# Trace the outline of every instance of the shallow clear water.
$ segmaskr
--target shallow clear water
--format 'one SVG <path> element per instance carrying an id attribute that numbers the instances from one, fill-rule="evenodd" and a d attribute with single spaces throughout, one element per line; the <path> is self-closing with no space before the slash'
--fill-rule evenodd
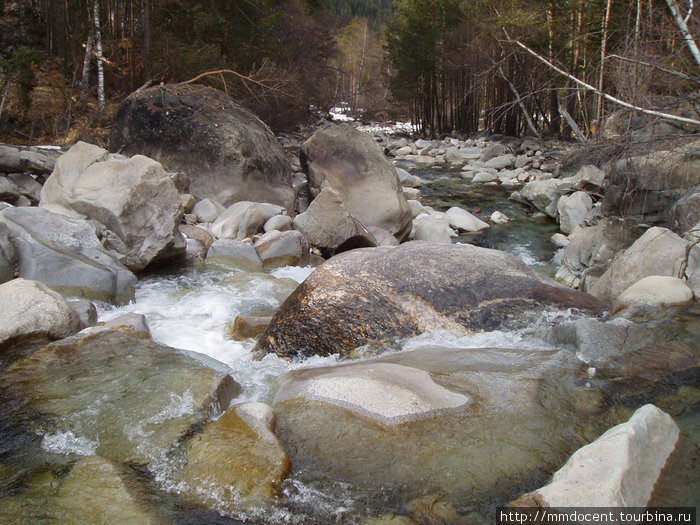
<path id="1" fill-rule="evenodd" d="M 498 185 L 474 184 L 459 177 L 459 172 L 418 169 L 411 172 L 422 177 L 425 183 L 421 188 L 421 202 L 439 211 L 444 211 L 453 206 L 464 208 L 488 223 L 489 218 L 494 211 L 501 211 L 511 220 L 503 225 L 491 224 L 489 229 L 475 234 L 462 234 L 456 241 L 509 252 L 517 255 L 527 264 L 549 276 L 553 276 L 556 270 L 553 260 L 556 255 L 557 249 L 549 238 L 559 230 L 556 222 L 543 214 L 533 214 L 531 209 L 509 199 L 510 194 L 518 188 L 508 189 Z"/>

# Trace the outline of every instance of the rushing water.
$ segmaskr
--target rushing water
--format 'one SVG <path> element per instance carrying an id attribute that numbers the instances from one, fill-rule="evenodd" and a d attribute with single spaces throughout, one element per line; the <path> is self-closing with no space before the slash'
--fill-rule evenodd
<path id="1" fill-rule="evenodd" d="M 136 301 L 121 307 L 99 304 L 99 321 L 107 321 L 128 312 L 143 314 L 147 319 L 153 339 L 162 344 L 203 354 L 224 365 L 243 389 L 234 402 L 255 401 L 270 403 L 275 392 L 279 376 L 293 369 L 328 366 L 338 363 L 337 357 L 318 357 L 291 363 L 271 354 L 258 361 L 251 358 L 252 340 L 234 341 L 228 337 L 229 327 L 237 315 L 270 315 L 284 299 L 313 269 L 294 267 L 281 268 L 268 274 L 250 274 L 238 268 L 215 266 L 193 261 L 186 264 L 141 276 L 136 291 Z M 553 274 L 556 249 L 549 239 L 557 230 L 556 224 L 547 217 L 533 215 L 531 211 L 509 200 L 509 191 L 496 186 L 474 185 L 460 178 L 454 173 L 422 169 L 413 171 L 427 182 L 422 188 L 423 203 L 441 211 L 458 205 L 486 218 L 494 211 L 504 212 L 512 221 L 504 225 L 493 225 L 484 233 L 461 236 L 457 241 L 508 251 L 521 257 L 527 264 L 548 275 Z M 283 484 L 283 505 L 257 517 L 268 523 L 354 522 L 353 518 L 368 515 L 368 505 L 376 505 L 342 481 L 309 479 L 301 472 L 294 472 Z M 443 333 L 427 334 L 400 342 L 386 352 L 409 350 L 430 344 L 459 348 L 483 348 L 488 347 L 545 349 L 549 346 L 537 337 L 537 327 L 519 332 L 488 332 L 459 337 Z M 27 465 L 41 461 L 61 463 L 61 458 L 93 454 L 100 444 L 69 432 L 56 431 L 31 440 L 31 446 L 25 448 L 17 436 L 8 449 L 23 451 Z M 156 478 L 161 506 L 178 507 L 168 498 L 179 489 L 169 476 L 170 466 L 164 458 L 163 463 L 151 465 L 149 476 Z M 217 523 L 236 522 L 213 513 L 190 510 L 171 512 L 179 523 Z M 172 410 L 187 411 L 187 399 L 179 399 Z M 0 497 L 12 489 L 0 486 Z M 546 324 L 552 320 L 545 314 L 541 323 Z M 29 457 L 39 449 L 42 453 L 34 458 Z"/>

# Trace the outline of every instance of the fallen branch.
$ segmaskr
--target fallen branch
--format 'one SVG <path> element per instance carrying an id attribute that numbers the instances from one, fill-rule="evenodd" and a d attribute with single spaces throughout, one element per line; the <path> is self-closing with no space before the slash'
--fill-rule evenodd
<path id="1" fill-rule="evenodd" d="M 621 106 L 646 114 L 658 117 L 663 119 L 700 126 L 700 120 L 674 115 L 644 108 L 637 106 L 608 94 L 585 82 L 572 75 L 555 65 L 545 58 L 518 40 L 509 40 L 508 43 L 514 43 L 558 73 L 568 78 L 577 84 L 591 91 L 600 95 L 609 101 Z"/>
<path id="2" fill-rule="evenodd" d="M 501 66 L 499 64 L 498 68 L 498 72 L 502 79 L 506 81 L 515 97 L 517 102 L 526 121 L 528 127 L 533 134 L 540 140 L 541 136 L 534 124 L 528 112 L 523 103 L 520 95 L 516 88 L 513 84 L 505 75 L 502 70 Z"/>
<path id="3" fill-rule="evenodd" d="M 279 93 L 287 97 L 292 97 L 291 95 L 273 86 L 270 86 L 264 83 L 242 74 L 234 70 L 226 69 L 221 69 L 212 71 L 204 72 L 189 80 L 182 82 L 184 84 L 189 84 L 194 83 L 206 77 L 216 75 L 230 74 L 235 76 L 246 82 L 251 82 L 265 89 Z"/>
<path id="4" fill-rule="evenodd" d="M 578 140 L 578 141 L 583 143 L 587 142 L 587 138 L 581 131 L 579 127 L 575 121 L 564 107 L 560 105 L 559 108 L 560 113 L 565 119 L 570 128 L 572 129 Z"/>

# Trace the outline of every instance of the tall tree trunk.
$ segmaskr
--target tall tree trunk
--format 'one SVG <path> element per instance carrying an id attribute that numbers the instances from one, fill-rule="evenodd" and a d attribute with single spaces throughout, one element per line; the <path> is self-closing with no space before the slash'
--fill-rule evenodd
<path id="1" fill-rule="evenodd" d="M 49 50 L 63 61 L 62 68 L 67 72 L 69 65 L 69 58 L 67 28 L 67 19 L 66 4 L 65 0 L 53 0 L 49 2 L 49 15 L 48 19 L 49 39 Z"/>
<path id="2" fill-rule="evenodd" d="M 99 5 L 99 0 L 94 0 L 94 12 L 93 17 L 95 41 L 97 70 L 97 88 L 98 110 L 98 116 L 102 116 L 105 109 L 105 96 L 104 75 L 104 71 L 102 51 L 102 43 L 100 26 Z"/>
<path id="3" fill-rule="evenodd" d="M 607 45 L 608 29 L 611 12 L 611 8 L 612 0 L 607 0 L 604 16 L 602 21 L 601 34 L 600 68 L 598 82 L 598 94 L 596 115 L 596 119 L 598 132 L 602 131 L 602 124 L 604 104 L 604 94 L 605 68 L 605 63 L 607 52 Z"/>
<path id="4" fill-rule="evenodd" d="M 94 34 L 91 28 L 85 47 L 85 51 L 81 81 L 81 88 L 79 102 L 81 109 L 84 109 L 87 104 L 87 102 L 89 91 L 89 83 L 90 65 L 92 57 L 94 45 Z"/>
<path id="5" fill-rule="evenodd" d="M 143 7 L 142 20 L 143 26 L 141 62 L 142 62 L 142 70 L 143 82 L 146 83 L 151 80 L 150 67 L 149 59 L 151 38 L 150 15 L 150 0 L 143 0 Z"/>
<path id="6" fill-rule="evenodd" d="M 559 104 L 557 90 L 553 87 L 550 91 L 548 96 L 549 100 L 550 130 L 553 134 L 559 135 L 560 133 L 561 117 L 559 111 Z M 550 0 L 547 12 L 548 32 L 548 49 L 550 61 L 554 62 L 555 57 L 554 50 L 555 33 L 554 28 L 554 17 L 555 1 Z"/>

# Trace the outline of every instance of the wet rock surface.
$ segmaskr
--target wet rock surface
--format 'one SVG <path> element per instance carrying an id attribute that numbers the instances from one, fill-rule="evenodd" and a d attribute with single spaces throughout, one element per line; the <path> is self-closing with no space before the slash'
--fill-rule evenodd
<path id="1" fill-rule="evenodd" d="M 10 366 L 0 377 L 0 384 L 20 406 L 24 417 L 34 414 L 31 419 L 24 421 L 29 430 L 45 435 L 71 434 L 89 449 L 105 458 L 147 464 L 174 445 L 195 424 L 221 407 L 226 407 L 240 387 L 227 374 L 212 369 L 191 357 L 149 340 L 130 336 L 121 332 L 102 328 L 88 334 L 80 334 L 51 344 Z"/>
<path id="2" fill-rule="evenodd" d="M 536 273 L 515 257 L 505 253 L 466 245 L 445 245 L 417 241 L 394 248 L 376 248 L 356 250 L 342 254 L 328 261 L 305 280 L 278 310 L 256 347 L 259 353 L 274 352 L 281 356 L 290 357 L 339 353 L 345 356 L 361 345 L 441 329 L 462 332 L 481 329 L 490 330 L 525 322 L 527 311 L 539 317 L 541 310 L 547 308 L 578 308 L 591 312 L 598 312 L 602 305 L 593 297 L 559 286 Z"/>

